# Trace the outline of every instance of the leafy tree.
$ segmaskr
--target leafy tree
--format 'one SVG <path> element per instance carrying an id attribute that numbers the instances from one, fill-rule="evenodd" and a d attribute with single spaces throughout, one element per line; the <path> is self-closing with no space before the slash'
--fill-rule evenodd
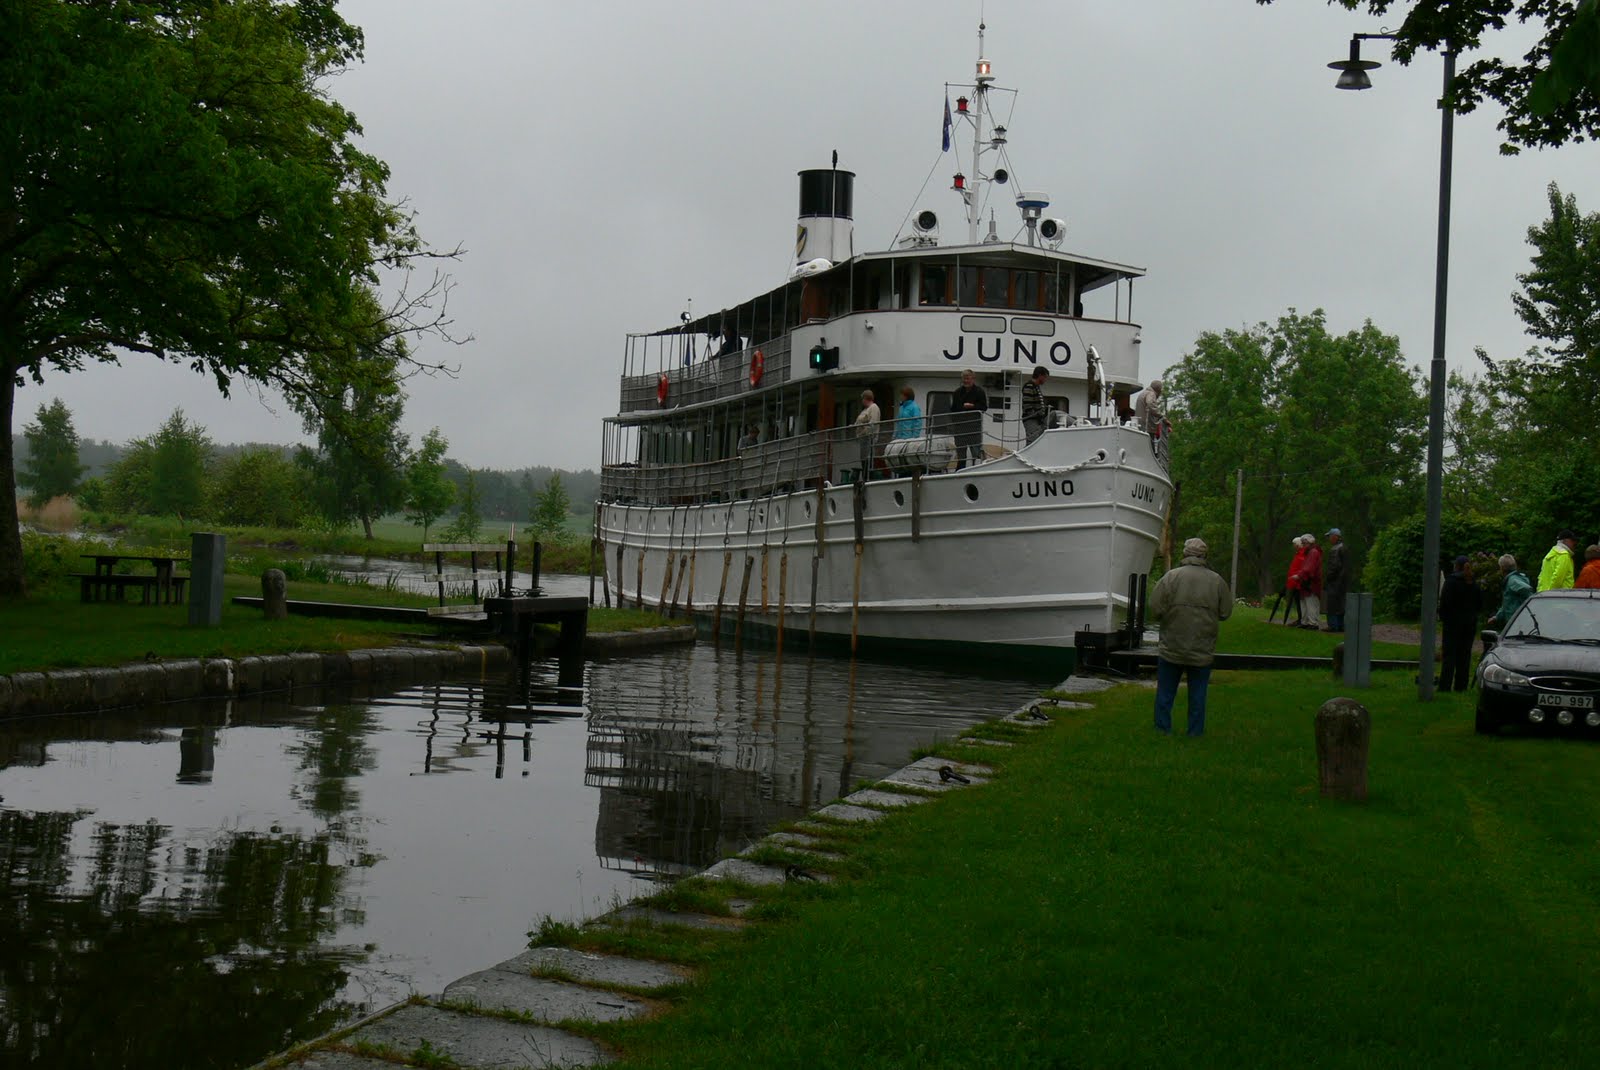
<path id="1" fill-rule="evenodd" d="M 444 457 L 448 444 L 436 427 L 428 431 L 407 465 L 405 505 L 407 520 L 423 528 L 423 541 L 427 541 L 428 530 L 432 522 L 444 514 L 455 501 L 456 489 L 446 476 Z"/>
<path id="2" fill-rule="evenodd" d="M 1364 9 L 1376 18 L 1402 6 L 1407 8 L 1393 47 L 1395 61 L 1408 65 L 1418 51 L 1473 50 L 1483 47 L 1486 36 L 1507 26 L 1508 16 L 1542 31 L 1540 39 L 1519 63 L 1491 56 L 1470 63 L 1457 73 L 1449 95 L 1456 110 L 1466 114 L 1488 99 L 1502 105 L 1506 114 L 1497 126 L 1506 136 L 1501 151 L 1510 155 L 1525 147 L 1549 147 L 1596 137 L 1600 130 L 1600 15 L 1595 0 L 1407 0 L 1403 5 L 1395 0 L 1333 0 L 1352 10 Z"/>
<path id="3" fill-rule="evenodd" d="M 324 85 L 361 56 L 362 34 L 338 16 L 335 0 L 165 0 L 161 3 L 12 0 L 0 5 L 0 102 L 0 422 L 0 598 L 22 595 L 24 580 L 14 501 L 13 414 L 19 383 L 136 353 L 188 364 L 226 388 L 236 376 L 275 386 L 290 398 L 318 407 L 356 354 L 396 336 L 445 329 L 441 304 L 448 286 L 440 278 L 383 306 L 369 299 L 382 271 L 407 268 L 428 255 L 407 211 L 386 199 L 387 167 L 358 145 L 359 125 Z"/>
<path id="4" fill-rule="evenodd" d="M 1374 596 L 1374 610 L 1377 615 L 1416 619 L 1420 612 L 1426 518 L 1424 513 L 1418 512 L 1390 524 L 1373 542 L 1363 584 Z M 1512 538 L 1508 525 L 1501 519 L 1474 512 L 1446 511 L 1441 516 L 1440 543 L 1441 568 L 1460 554 L 1491 561 L 1504 553 Z M 1479 562 L 1474 574 L 1488 572 Z"/>
<path id="5" fill-rule="evenodd" d="M 39 407 L 34 422 L 23 429 L 28 446 L 28 458 L 17 474 L 18 483 L 31 489 L 30 504 L 36 508 L 56 497 L 73 493 L 84 471 L 84 466 L 79 463 L 79 443 L 70 412 L 59 398 Z"/>
<path id="6" fill-rule="evenodd" d="M 1489 488 L 1511 522 L 1518 560 L 1542 554 L 1562 527 L 1582 530 L 1600 516 L 1600 483 L 1593 478 L 1590 460 L 1600 448 L 1600 428 L 1590 416 L 1600 401 L 1600 214 L 1581 214 L 1575 199 L 1552 184 L 1549 190 L 1550 217 L 1527 232 L 1534 251 L 1529 270 L 1517 276 L 1522 288 L 1512 296 L 1514 307 L 1531 334 L 1543 343 L 1520 358 L 1496 361 L 1479 351 L 1486 368 L 1481 389 L 1487 431 L 1479 453 L 1489 459 Z"/>
<path id="7" fill-rule="evenodd" d="M 476 542 L 481 534 L 482 522 L 476 476 L 472 471 L 468 470 L 461 496 L 462 503 L 456 518 L 444 535 L 448 542 Z"/>
<path id="8" fill-rule="evenodd" d="M 533 501 L 530 517 L 531 526 L 537 535 L 553 535 L 563 532 L 570 512 L 570 500 L 559 473 L 553 473 Z"/>
<path id="9" fill-rule="evenodd" d="M 111 469 L 106 481 L 106 506 L 114 512 L 151 515 L 195 515 L 203 507 L 206 493 L 206 473 L 214 448 L 202 427 L 187 420 L 180 408 L 151 436 L 128 442 L 123 458 Z"/>
<path id="10" fill-rule="evenodd" d="M 1251 575 L 1261 597 L 1279 587 L 1294 535 L 1340 526 L 1351 549 L 1353 568 L 1387 520 L 1409 509 L 1420 465 L 1426 404 L 1418 372 L 1403 365 L 1397 339 L 1368 324 L 1339 338 L 1328 335 L 1322 310 L 1303 316 L 1292 309 L 1274 325 L 1203 334 L 1167 379 L 1176 431 L 1173 440 L 1173 476 L 1182 485 L 1180 527 L 1182 535 L 1200 534 L 1215 547 L 1231 546 L 1236 471 L 1245 470 L 1240 540 L 1240 596 L 1249 591 Z"/>
<path id="11" fill-rule="evenodd" d="M 276 446 L 251 446 L 216 463 L 210 482 L 208 517 L 220 523 L 290 528 L 301 526 L 308 509 L 301 470 Z"/>
<path id="12" fill-rule="evenodd" d="M 301 448 L 297 461 L 310 476 L 308 493 L 316 513 L 335 530 L 358 520 L 368 540 L 373 539 L 373 521 L 401 507 L 405 501 L 408 437 L 398 429 L 405 402 L 398 373 L 406 351 L 402 340 L 396 339 L 393 346 L 363 353 L 348 386 L 319 410 L 306 412 L 306 430 L 317 434 L 317 449 Z"/>

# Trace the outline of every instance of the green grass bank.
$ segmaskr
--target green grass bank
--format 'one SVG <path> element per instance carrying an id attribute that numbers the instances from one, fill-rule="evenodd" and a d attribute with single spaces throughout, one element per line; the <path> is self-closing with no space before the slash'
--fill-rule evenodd
<path id="1" fill-rule="evenodd" d="M 1475 737 L 1470 692 L 1419 705 L 1409 675 L 1383 672 L 1358 696 L 1374 714 L 1367 804 L 1324 801 L 1317 790 L 1312 714 L 1323 701 L 1346 690 L 1319 672 L 1272 673 L 1220 673 L 1213 679 L 1206 738 L 1159 737 L 1151 729 L 1152 690 L 1131 684 L 1092 697 L 1094 710 L 1068 711 L 1013 749 L 984 749 L 1000 773 L 991 784 L 893 814 L 867 830 L 840 830 L 840 886 L 790 885 L 760 895 L 759 922 L 741 934 L 689 934 L 636 946 L 703 964 L 703 975 L 654 1020 L 586 1029 L 623 1050 L 625 1067 L 1378 1066 L 1590 1065 L 1600 1034 L 1600 850 L 1599 748 L 1573 740 Z M 669 894 L 686 905 L 727 893 L 691 880 Z"/>

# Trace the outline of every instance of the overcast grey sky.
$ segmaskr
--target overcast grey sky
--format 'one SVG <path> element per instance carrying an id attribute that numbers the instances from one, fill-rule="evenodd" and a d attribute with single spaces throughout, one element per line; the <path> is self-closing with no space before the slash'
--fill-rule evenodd
<path id="1" fill-rule="evenodd" d="M 790 264 L 799 169 L 827 166 L 832 149 L 856 175 L 856 249 L 884 249 L 914 204 L 955 219 L 954 153 L 936 166 L 945 83 L 971 79 L 980 0 L 816 0 L 804 5 L 728 0 L 556 3 L 545 0 L 346 0 L 341 11 L 367 32 L 367 61 L 332 86 L 365 125 L 365 144 L 392 166 L 391 195 L 408 199 L 435 247 L 465 246 L 449 310 L 469 346 L 425 343 L 424 354 L 460 363 L 460 376 L 413 382 L 404 425 L 414 438 L 438 425 L 457 460 L 474 467 L 597 466 L 601 418 L 615 410 L 624 333 L 667 326 L 691 298 L 696 313 L 731 305 L 780 282 Z M 1380 30 L 1373 19 L 1307 0 L 1071 0 L 986 0 L 987 50 L 999 85 L 1019 89 L 1008 146 L 1021 187 L 1048 191 L 1069 227 L 1065 249 L 1147 268 L 1134 293 L 1147 379 L 1181 358 L 1199 334 L 1321 307 L 1338 333 L 1370 320 L 1400 338 L 1408 362 L 1425 367 L 1431 355 L 1442 61 L 1427 53 L 1405 69 L 1390 63 L 1384 42 L 1369 42 L 1365 55 L 1384 62 L 1367 93 L 1336 92 L 1326 62 L 1344 55 L 1351 32 Z M 1474 370 L 1473 346 L 1507 357 L 1529 346 L 1508 299 L 1528 261 L 1526 230 L 1547 216 L 1546 186 L 1554 179 L 1587 211 L 1600 210 L 1600 148 L 1590 144 L 1503 158 L 1492 108 L 1457 118 L 1448 350 L 1451 367 Z M 301 442 L 304 434 L 279 400 L 239 391 L 225 402 L 203 376 L 133 356 L 122 365 L 51 378 L 18 392 L 18 428 L 54 395 L 69 404 L 81 436 L 121 441 L 150 432 L 177 405 L 220 441 Z M 1485 51 L 1520 56 L 1531 36 L 1512 30 L 1488 41 Z"/>

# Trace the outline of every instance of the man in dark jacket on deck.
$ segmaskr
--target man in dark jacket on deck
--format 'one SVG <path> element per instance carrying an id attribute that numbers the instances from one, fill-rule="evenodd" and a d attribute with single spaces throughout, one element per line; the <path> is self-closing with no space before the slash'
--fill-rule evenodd
<path id="1" fill-rule="evenodd" d="M 1161 623 L 1154 721 L 1156 731 L 1170 735 L 1172 709 L 1181 675 L 1188 673 L 1187 735 L 1194 737 L 1203 736 L 1207 693 L 1219 623 L 1230 616 L 1234 598 L 1228 584 L 1206 565 L 1207 545 L 1198 537 L 1186 540 L 1180 565 L 1164 575 L 1149 595 L 1149 616 Z"/>

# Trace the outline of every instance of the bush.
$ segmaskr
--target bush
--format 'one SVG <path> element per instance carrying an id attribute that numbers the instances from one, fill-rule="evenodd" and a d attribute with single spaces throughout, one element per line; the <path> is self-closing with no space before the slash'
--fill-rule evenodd
<path id="1" fill-rule="evenodd" d="M 24 575 L 30 587 L 35 590 L 67 584 L 67 575 L 76 570 L 84 547 L 78 540 L 69 537 L 23 531 L 21 537 Z"/>
<path id="2" fill-rule="evenodd" d="M 1422 573 L 1426 524 L 1425 514 L 1416 514 L 1388 526 L 1374 541 L 1365 570 L 1366 589 L 1373 593 L 1375 614 L 1414 620 L 1420 617 Z M 1440 567 L 1446 571 L 1456 555 L 1481 555 L 1470 568 L 1481 585 L 1485 581 L 1483 559 L 1494 560 L 1512 544 L 1512 533 L 1504 520 L 1473 514 L 1446 514 L 1441 518 Z M 1497 568 L 1485 588 L 1485 598 L 1500 588 Z"/>

